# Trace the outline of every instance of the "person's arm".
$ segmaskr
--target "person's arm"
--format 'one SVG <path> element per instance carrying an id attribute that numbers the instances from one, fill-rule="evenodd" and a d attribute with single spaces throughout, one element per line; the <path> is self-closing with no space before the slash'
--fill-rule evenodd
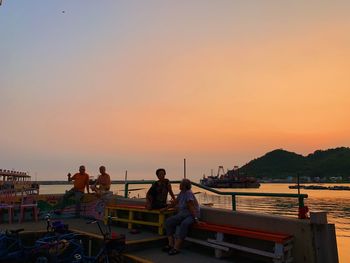
<path id="1" fill-rule="evenodd" d="M 151 193 L 153 184 L 147 191 L 146 194 L 146 198 L 149 199 L 151 198 Z"/>
<path id="2" fill-rule="evenodd" d="M 173 193 L 171 184 L 169 181 L 168 186 L 168 190 L 171 197 L 173 201 L 176 200 L 174 193 Z"/>
<path id="3" fill-rule="evenodd" d="M 109 174 L 108 176 L 108 183 L 109 189 L 111 186 L 111 179 Z"/>
<path id="4" fill-rule="evenodd" d="M 99 175 L 97 179 L 96 179 L 94 183 L 94 187 L 97 187 L 97 185 L 100 185 L 100 176 L 102 175 Z"/>
<path id="5" fill-rule="evenodd" d="M 175 199 L 169 204 L 165 207 L 159 210 L 161 211 L 165 211 L 178 205 L 178 199 L 177 198 Z"/>
<path id="6" fill-rule="evenodd" d="M 154 194 L 155 183 L 154 182 L 148 190 L 146 194 L 146 208 L 148 209 L 152 209 L 153 198 Z"/>
<path id="7" fill-rule="evenodd" d="M 199 220 L 197 216 L 197 212 L 196 208 L 195 203 L 193 200 L 189 200 L 188 202 L 187 200 L 187 205 L 190 212 L 192 216 L 196 223 Z"/>
<path id="8" fill-rule="evenodd" d="M 86 181 L 86 185 L 87 193 L 90 193 L 89 186 L 89 177 L 87 174 L 86 178 L 87 177 Z"/>

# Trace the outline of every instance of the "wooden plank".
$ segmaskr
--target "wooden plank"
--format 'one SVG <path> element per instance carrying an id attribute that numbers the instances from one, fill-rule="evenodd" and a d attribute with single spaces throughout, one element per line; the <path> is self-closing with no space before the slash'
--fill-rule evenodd
<path id="1" fill-rule="evenodd" d="M 228 250 L 229 252 L 229 248 L 221 245 L 215 244 L 210 243 L 203 240 L 187 237 L 186 236 L 185 240 L 191 242 L 206 246 L 211 247 L 213 248 L 222 250 L 227 252 Z"/>
<path id="2" fill-rule="evenodd" d="M 119 222 L 125 222 L 131 224 L 139 224 L 144 225 L 157 226 L 158 228 L 159 224 L 158 222 L 150 222 L 138 220 L 131 220 L 124 218 L 115 218 L 111 220 Z"/>
<path id="3" fill-rule="evenodd" d="M 154 210 L 138 209 L 128 208 L 120 207 L 122 208 L 118 207 L 109 207 L 107 208 L 111 211 L 119 211 L 117 210 L 128 211 L 140 212 L 149 213 L 158 214 L 161 212 L 158 210 Z"/>
<path id="4" fill-rule="evenodd" d="M 215 249 L 215 257 L 217 258 L 221 258 L 223 255 L 223 251 L 219 249 Z M 224 239 L 224 234 L 222 233 L 218 233 L 220 232 L 216 233 L 216 240 L 219 241 L 223 241 Z"/>
<path id="5" fill-rule="evenodd" d="M 264 250 L 255 249 L 243 246 L 230 243 L 222 241 L 218 241 L 214 239 L 208 239 L 208 242 L 211 243 L 218 245 L 224 246 L 238 250 L 250 253 L 261 255 L 263 256 L 277 259 L 281 257 L 277 257 L 274 253 L 270 252 L 262 251 Z"/>
<path id="6" fill-rule="evenodd" d="M 166 211 L 161 211 L 158 209 L 150 209 L 152 210 L 147 209 L 143 206 L 128 206 L 112 205 L 108 205 L 105 207 L 111 210 L 118 210 L 133 211 L 149 213 L 160 214 L 170 214 L 175 212 L 175 210 L 174 209 L 164 210 Z"/>
<path id="7" fill-rule="evenodd" d="M 144 205 L 140 205 L 124 204 L 108 204 L 109 207 L 114 208 L 135 208 L 146 209 Z"/>
<path id="8" fill-rule="evenodd" d="M 165 215 L 161 213 L 160 215 L 159 213 L 158 220 L 158 233 L 159 235 L 163 235 L 164 231 L 164 225 L 163 227 L 165 220 Z"/>

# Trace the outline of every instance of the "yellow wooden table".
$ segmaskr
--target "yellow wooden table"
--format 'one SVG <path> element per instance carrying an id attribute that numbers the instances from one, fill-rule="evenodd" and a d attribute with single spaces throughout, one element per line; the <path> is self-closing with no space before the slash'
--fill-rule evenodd
<path id="1" fill-rule="evenodd" d="M 154 209 L 150 210 L 141 205 L 132 205 L 114 204 L 110 204 L 105 207 L 105 215 L 104 219 L 106 224 L 109 216 L 110 216 L 112 221 L 119 222 L 124 222 L 128 223 L 128 229 L 132 229 L 134 224 L 154 226 L 158 227 L 158 234 L 163 236 L 164 232 L 164 224 L 166 216 L 171 215 L 175 213 L 175 209 L 170 209 L 165 211 L 161 211 L 158 209 Z M 141 219 L 134 219 L 135 212 L 136 213 L 149 214 L 153 214 L 158 215 L 157 221 L 150 221 L 145 219 L 139 220 Z M 118 211 L 128 211 L 128 217 L 118 217 Z"/>

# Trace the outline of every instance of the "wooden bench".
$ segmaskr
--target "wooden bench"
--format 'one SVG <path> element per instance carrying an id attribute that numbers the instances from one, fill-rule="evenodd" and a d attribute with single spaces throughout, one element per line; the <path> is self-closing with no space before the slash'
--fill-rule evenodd
<path id="1" fill-rule="evenodd" d="M 165 211 L 161 211 L 158 209 L 154 209 L 150 210 L 145 208 L 145 206 L 139 205 L 110 204 L 105 206 L 105 222 L 107 222 L 108 216 L 111 216 L 112 221 L 119 222 L 124 222 L 128 223 L 128 229 L 132 229 L 134 224 L 154 226 L 158 227 L 158 231 L 159 235 L 163 235 L 164 231 L 164 224 L 166 216 L 174 214 L 175 211 L 173 209 Z M 134 219 L 135 213 L 148 214 L 152 214 L 157 215 L 157 221 L 150 221 L 145 219 L 139 220 L 141 219 Z M 121 217 L 121 211 L 127 211 L 127 217 Z"/>
<path id="2" fill-rule="evenodd" d="M 188 237 L 185 240 L 195 243 L 211 247 L 215 249 L 215 256 L 219 258 L 223 255 L 223 252 L 227 252 L 231 249 L 238 250 L 271 258 L 274 263 L 284 263 L 293 262 L 292 253 L 291 255 L 293 236 L 287 234 L 273 233 L 250 229 L 245 229 L 229 226 L 212 224 L 210 223 L 201 222 L 193 225 L 193 229 L 197 229 L 203 231 L 212 232 L 216 233 L 216 239 L 209 239 L 205 240 Z M 225 241 L 225 236 L 232 236 L 243 237 L 251 239 L 269 241 L 272 245 L 268 251 L 232 243 Z"/>

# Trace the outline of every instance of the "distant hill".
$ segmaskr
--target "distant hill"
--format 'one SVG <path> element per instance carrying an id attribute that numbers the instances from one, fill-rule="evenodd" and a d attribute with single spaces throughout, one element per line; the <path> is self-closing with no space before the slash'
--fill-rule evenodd
<path id="1" fill-rule="evenodd" d="M 350 176 L 350 148 L 346 147 L 341 147 L 339 148 L 324 150 L 318 150 L 313 153 L 306 156 L 280 149 L 274 150 L 267 153 L 263 156 L 253 160 L 240 168 L 240 172 L 248 175 L 257 177 L 284 178 L 290 176 L 296 176 L 298 172 L 300 176 L 321 177 L 341 176 L 346 177 Z"/>

